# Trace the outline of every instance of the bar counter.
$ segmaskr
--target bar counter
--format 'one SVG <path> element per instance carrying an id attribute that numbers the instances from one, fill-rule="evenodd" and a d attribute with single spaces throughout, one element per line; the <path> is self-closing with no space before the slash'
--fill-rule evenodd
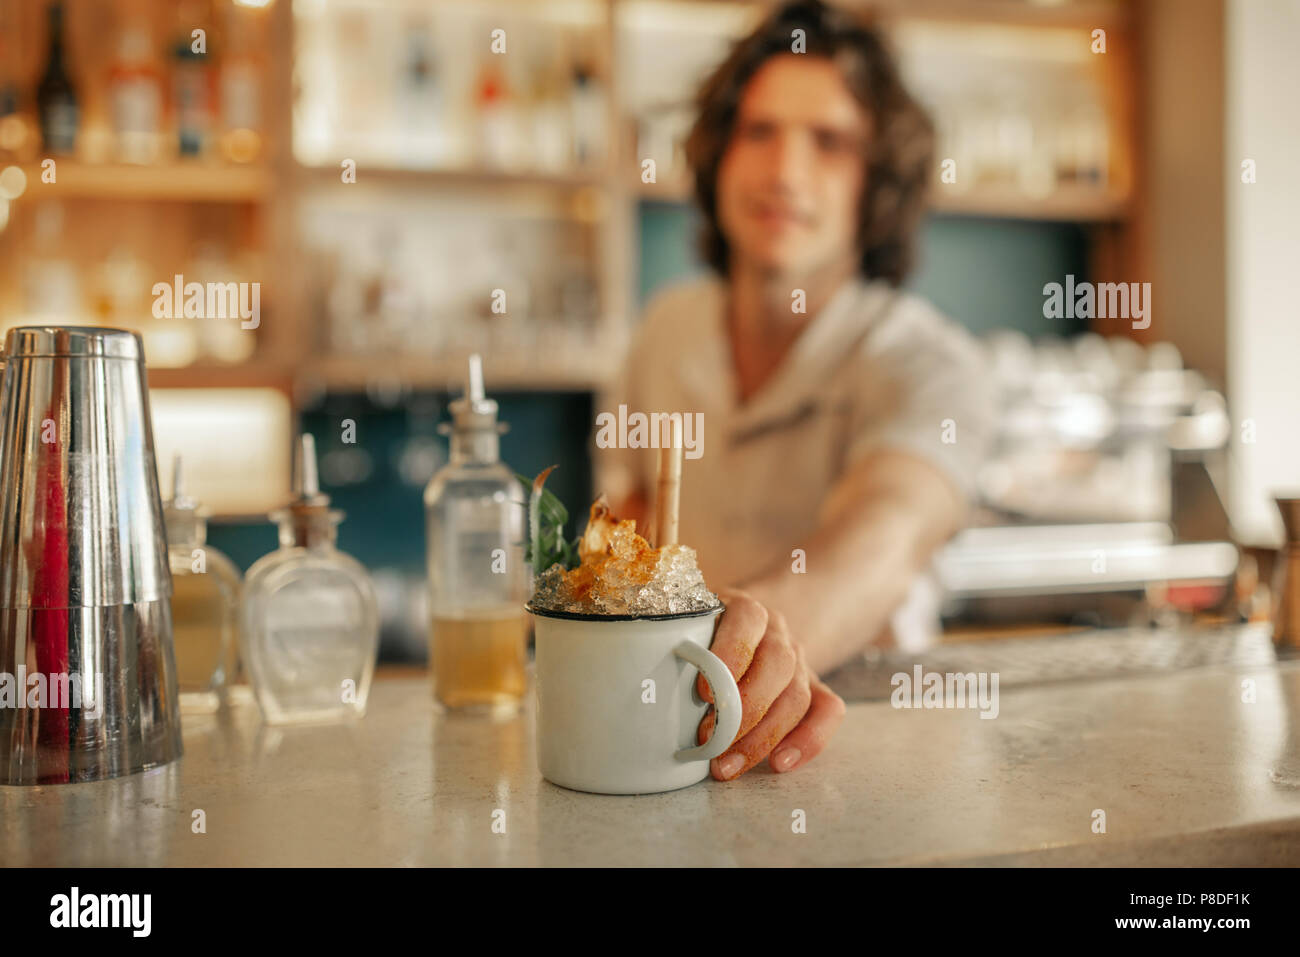
<path id="1" fill-rule="evenodd" d="M 0 862 L 5 865 L 326 866 L 367 865 L 837 865 L 986 864 L 1115 865 L 1300 864 L 1300 660 L 1260 666 L 1220 666 L 1147 677 L 1002 690 L 997 718 L 982 720 L 977 709 L 896 709 L 888 702 L 850 703 L 844 724 L 823 756 L 798 772 L 778 776 L 762 765 L 732 783 L 707 781 L 681 791 L 636 797 L 589 795 L 559 788 L 542 780 L 535 766 L 531 698 L 518 716 L 496 721 L 435 714 L 427 678 L 408 674 L 375 681 L 367 716 L 354 726 L 275 729 L 262 725 L 254 703 L 245 700 L 219 716 L 184 715 L 184 758 L 166 767 L 103 783 L 0 789 Z M 1243 700 L 1247 680 L 1254 681 L 1254 703 Z"/>

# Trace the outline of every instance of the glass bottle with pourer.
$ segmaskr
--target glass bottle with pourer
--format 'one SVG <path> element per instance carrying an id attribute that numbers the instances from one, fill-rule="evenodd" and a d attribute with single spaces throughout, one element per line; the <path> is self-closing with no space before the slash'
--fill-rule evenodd
<path id="1" fill-rule="evenodd" d="M 424 493 L 431 620 L 430 657 L 434 700 L 447 710 L 505 714 L 517 709 L 525 694 L 528 619 L 524 607 L 531 579 L 524 555 L 525 501 L 522 483 L 499 456 L 499 435 L 508 428 L 498 421 L 498 404 L 485 396 L 480 356 L 472 355 L 465 397 L 449 403 L 453 422 L 440 428 L 450 434 L 450 462 L 433 475 Z"/>

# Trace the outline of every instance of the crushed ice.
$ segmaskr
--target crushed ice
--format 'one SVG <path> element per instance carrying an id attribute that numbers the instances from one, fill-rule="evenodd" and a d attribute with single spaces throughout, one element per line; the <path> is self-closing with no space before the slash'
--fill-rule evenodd
<path id="1" fill-rule="evenodd" d="M 635 531 L 635 521 L 616 521 L 605 532 L 601 552 L 588 554 L 577 568 L 567 571 L 559 564 L 553 565 L 536 578 L 532 603 L 539 609 L 583 614 L 648 616 L 702 611 L 717 607 L 719 600 L 708 588 L 698 567 L 696 551 L 688 546 L 674 545 L 655 550 Z"/>

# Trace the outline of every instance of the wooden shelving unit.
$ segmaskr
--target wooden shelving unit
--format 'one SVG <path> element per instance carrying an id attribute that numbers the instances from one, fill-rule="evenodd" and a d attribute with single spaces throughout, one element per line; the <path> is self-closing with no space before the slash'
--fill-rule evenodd
<path id="1" fill-rule="evenodd" d="M 152 284 L 189 270 L 201 249 L 217 251 L 240 281 L 254 281 L 290 248 L 287 235 L 275 233 L 283 142 L 280 131 L 287 128 L 290 67 L 266 56 L 261 77 L 261 131 L 239 142 L 250 162 L 227 161 L 220 146 L 220 121 L 214 116 L 208 152 L 202 157 L 177 157 L 175 137 L 168 132 L 173 77 L 170 53 L 179 35 L 190 33 L 190 25 L 179 22 L 177 5 L 161 0 L 91 3 L 66 0 L 64 42 L 80 113 L 76 156 L 46 156 L 35 142 L 19 164 L 27 180 L 22 195 L 12 201 L 9 228 L 0 232 L 0 314 L 10 320 L 43 321 L 24 314 L 20 290 L 29 258 L 72 265 L 81 299 L 79 312 L 68 304 L 66 321 L 144 328 L 154 320 L 150 313 Z M 112 134 L 113 102 L 108 82 L 118 50 L 117 31 L 129 24 L 147 38 L 164 113 L 157 146 L 164 158 L 146 165 L 117 161 Z M 220 87 L 220 71 L 239 31 L 239 52 L 255 58 L 275 43 L 277 12 L 218 4 L 186 8 L 207 34 L 211 84 Z M 267 349 L 279 331 L 258 331 L 261 350 L 248 362 L 224 365 L 204 360 L 185 368 L 149 368 L 150 381 L 158 388 L 271 386 L 289 390 L 294 370 L 268 359 L 279 350 Z M 31 97 L 43 68 L 46 48 L 45 2 L 20 3 L 5 25 L 15 33 L 6 51 L 18 51 L 9 74 L 25 96 Z M 123 283 L 135 291 L 129 313 L 110 297 L 123 294 Z M 283 316 L 284 306 L 271 293 L 261 303 L 263 310 Z M 47 159 L 53 159 L 53 182 L 46 182 Z M 125 251 L 130 272 L 118 271 Z"/>
<path id="2" fill-rule="evenodd" d="M 955 23 L 990 24 L 1034 27 L 1113 28 L 1127 28 L 1131 19 L 1130 5 L 1121 0 L 992 0 L 876 0 L 873 6 L 887 16 L 895 16 L 915 20 L 931 20 Z"/>
<path id="3" fill-rule="evenodd" d="M 1132 20 L 1131 3 L 1127 0 L 868 0 L 856 0 L 858 6 L 868 6 L 881 17 L 936 20 L 954 23 L 998 24 L 1037 27 L 1126 27 Z M 771 7 L 771 0 L 667 0 L 675 4 L 720 7 Z M 852 5 L 855 0 L 840 0 Z"/>
<path id="4" fill-rule="evenodd" d="M 54 184 L 43 182 L 43 167 L 33 164 L 23 167 L 27 180 L 27 191 L 34 198 L 126 200 L 237 203 L 260 203 L 266 200 L 272 180 L 270 171 L 262 166 L 241 166 L 178 162 L 164 165 L 89 164 L 70 159 L 56 160 Z"/>
<path id="5" fill-rule="evenodd" d="M 220 364 L 205 362 L 179 367 L 149 367 L 148 372 L 150 388 L 272 388 L 288 393 L 292 391 L 299 371 L 296 363 L 278 363 L 262 359 L 255 359 L 248 362 L 236 364 Z"/>
<path id="6" fill-rule="evenodd" d="M 401 357 L 373 356 L 313 357 L 297 370 L 306 381 L 340 391 L 363 391 L 370 385 L 396 381 L 413 388 L 441 390 L 463 388 L 469 353 L 433 359 L 405 356 Z M 492 355 L 489 369 L 492 388 L 499 390 L 578 391 L 596 389 L 605 384 L 612 367 L 595 351 L 574 351 L 549 359 L 507 354 Z"/>
<path id="7" fill-rule="evenodd" d="M 936 185 L 931 191 L 930 209 L 937 214 L 980 217 L 1088 223 L 1106 223 L 1124 220 L 1129 214 L 1130 198 L 1122 191 L 1086 186 L 1061 188 L 1042 196 L 1030 196 L 1022 191 L 1006 187 L 977 187 L 961 193 Z M 684 204 L 694 201 L 691 184 L 683 179 L 646 184 L 637 179 L 632 188 L 639 200 L 654 202 Z"/>
<path id="8" fill-rule="evenodd" d="M 964 193 L 951 193 L 939 187 L 932 190 L 930 207 L 936 214 L 1087 223 L 1104 223 L 1122 221 L 1129 213 L 1129 198 L 1122 193 L 1093 187 L 1060 188 L 1042 197 L 1032 197 L 1013 189 L 976 188 Z"/>
<path id="9" fill-rule="evenodd" d="M 151 380 L 158 387 L 270 386 L 291 392 L 302 379 L 324 382 L 329 388 L 359 390 L 378 375 L 429 388 L 460 387 L 464 362 L 460 355 L 437 359 L 406 356 L 327 356 L 315 354 L 317 316 L 312 315 L 311 277 L 301 255 L 298 215 L 305 193 L 339 181 L 339 166 L 304 166 L 292 156 L 295 15 L 290 0 L 280 0 L 262 12 L 267 47 L 276 54 L 265 59 L 265 148 L 258 164 L 246 166 L 174 162 L 159 166 L 96 165 L 59 160 L 57 186 L 41 183 L 40 163 L 26 164 L 27 192 L 19 204 L 50 198 L 115 203 L 149 202 L 238 206 L 246 211 L 236 216 L 199 211 L 195 220 L 224 222 L 232 246 L 247 248 L 251 236 L 261 253 L 264 275 L 275 278 L 273 297 L 262 305 L 274 318 L 258 330 L 258 352 L 244 365 L 201 364 L 187 369 L 152 369 Z M 514 389 L 597 389 L 607 380 L 610 359 L 626 338 L 633 322 L 638 204 L 645 202 L 690 202 L 690 187 L 684 177 L 642 185 L 629 127 L 627 91 L 620 89 L 617 69 L 602 78 L 609 96 L 610 157 L 601 167 L 560 173 L 476 169 L 407 169 L 358 164 L 357 187 L 401 193 L 510 195 L 514 190 L 549 197 L 554 208 L 587 222 L 595 232 L 601 312 L 599 348 L 555 358 L 493 356 L 489 385 Z M 1134 100 L 1131 14 L 1127 4 L 1093 1 L 1051 4 L 1014 0 L 885 0 L 877 5 L 886 23 L 956 23 L 1089 31 L 1098 27 L 1111 31 L 1115 55 L 1103 65 L 1114 105 Z M 933 211 L 941 214 L 1080 222 L 1106 230 L 1107 262 L 1119 261 L 1134 213 L 1129 180 L 1119 175 L 1109 189 L 1072 186 L 1035 199 L 1009 188 L 974 188 L 965 193 L 932 190 Z M 602 56 L 606 65 L 618 62 L 619 14 L 638 0 L 603 0 Z M 1114 147 L 1126 169 L 1136 149 L 1133 118 L 1116 105 Z M 660 0 L 685 10 L 716 7 L 760 9 L 755 0 Z M 433 14 L 449 0 L 428 6 Z M 545 15 L 526 5 L 530 16 Z"/>
<path id="10" fill-rule="evenodd" d="M 573 190 L 603 188 L 608 181 L 608 173 L 604 169 L 573 173 L 475 169 L 471 168 L 402 168 L 387 166 L 375 166 L 359 163 L 356 169 L 356 185 L 363 186 L 369 184 L 391 189 L 430 190 L 465 189 L 469 190 L 508 189 Z M 297 168 L 305 180 L 312 183 L 334 183 L 340 181 L 341 167 L 327 166 L 311 166 L 298 164 Z"/>
<path id="11" fill-rule="evenodd" d="M 652 183 L 644 183 L 638 175 L 630 179 L 630 189 L 639 200 L 670 203 L 688 203 L 692 201 L 692 185 L 686 177 L 676 177 Z"/>

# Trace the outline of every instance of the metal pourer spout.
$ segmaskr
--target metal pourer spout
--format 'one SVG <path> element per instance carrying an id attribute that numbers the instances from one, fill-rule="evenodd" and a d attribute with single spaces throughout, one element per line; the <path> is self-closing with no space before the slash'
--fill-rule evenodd
<path id="1" fill-rule="evenodd" d="M 483 382 L 481 356 L 477 354 L 472 354 L 469 359 L 469 376 L 466 391 L 471 404 L 483 402 L 485 398 Z"/>
<path id="2" fill-rule="evenodd" d="M 460 399 L 452 401 L 449 406 L 453 419 L 452 430 L 456 432 L 465 432 L 477 430 L 490 430 L 501 432 L 506 430 L 497 426 L 498 405 L 496 401 L 485 397 L 485 393 L 481 358 L 479 354 L 474 354 L 469 357 L 468 375 L 464 396 Z"/>
<path id="3" fill-rule="evenodd" d="M 174 456 L 173 463 L 171 506 L 180 509 L 192 509 L 196 507 L 196 503 L 185 494 L 182 457 L 178 454 Z"/>
<path id="4" fill-rule="evenodd" d="M 183 477 L 182 458 L 179 454 L 174 456 L 173 465 L 171 498 L 164 503 L 164 524 L 169 545 L 203 544 L 206 538 L 206 513 L 200 510 L 199 503 L 186 495 Z"/>
<path id="5" fill-rule="evenodd" d="M 441 425 L 438 429 L 445 434 L 463 435 L 486 432 L 498 435 L 508 431 L 508 425 L 498 422 L 498 405 L 496 401 L 485 396 L 481 356 L 475 353 L 469 357 L 468 374 L 464 396 L 449 403 L 453 423 Z"/>
<path id="6" fill-rule="evenodd" d="M 320 491 L 316 449 L 313 435 L 304 432 L 295 451 L 293 498 L 286 507 L 272 514 L 271 518 L 279 523 L 281 544 L 308 547 L 324 542 L 333 543 L 336 533 L 336 527 L 343 517 L 343 513 L 330 508 L 330 497 Z"/>
<path id="7" fill-rule="evenodd" d="M 295 495 L 293 506 L 328 506 L 331 498 L 320 491 L 318 465 L 314 436 L 308 432 L 300 436 L 299 444 L 295 450 L 294 475 L 294 490 Z"/>

